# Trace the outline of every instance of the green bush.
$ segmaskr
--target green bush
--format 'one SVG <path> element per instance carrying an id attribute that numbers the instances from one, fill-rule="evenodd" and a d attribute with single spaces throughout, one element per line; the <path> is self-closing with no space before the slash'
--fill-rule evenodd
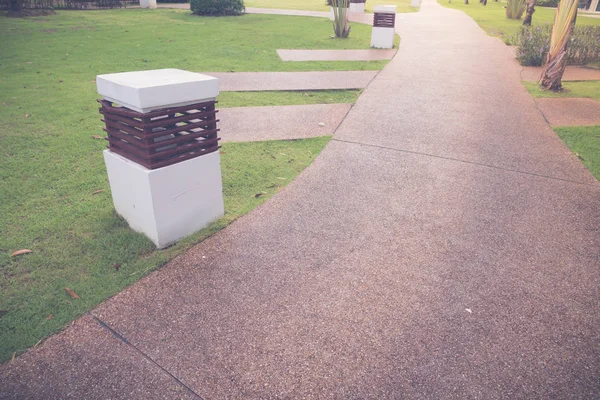
<path id="1" fill-rule="evenodd" d="M 519 31 L 507 38 L 507 43 L 512 45 L 517 46 L 517 58 L 522 66 L 541 66 L 545 61 L 546 55 L 549 49 L 552 26 L 548 24 L 531 27 L 526 27 L 522 26 Z M 600 26 L 575 26 L 567 47 L 567 63 L 571 65 L 585 64 L 600 61 Z"/>
<path id="2" fill-rule="evenodd" d="M 218 16 L 227 15 L 239 15 L 244 13 L 245 9 L 244 0 L 190 0 L 190 7 L 193 14 L 202 15 Z"/>

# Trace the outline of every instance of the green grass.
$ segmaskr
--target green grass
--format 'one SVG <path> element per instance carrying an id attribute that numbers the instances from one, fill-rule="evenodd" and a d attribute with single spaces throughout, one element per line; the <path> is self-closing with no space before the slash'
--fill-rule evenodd
<path id="1" fill-rule="evenodd" d="M 298 140 L 224 144 L 221 153 L 226 215 L 211 226 L 165 250 L 157 251 L 147 238 L 130 230 L 125 222 L 115 215 L 101 153 L 104 143 L 70 132 L 80 138 L 81 160 L 74 154 L 66 157 L 57 152 L 56 162 L 69 161 L 73 163 L 73 174 L 69 174 L 61 165 L 32 162 L 25 166 L 16 165 L 24 158 L 14 154 L 0 171 L 0 180 L 5 197 L 0 205 L 0 220 L 2 240 L 0 247 L 0 310 L 7 311 L 0 319 L 0 361 L 8 361 L 14 352 L 21 353 L 44 337 L 56 331 L 75 318 L 223 227 L 271 197 L 311 163 L 328 141 L 328 137 Z M 10 258 L 10 252 L 24 248 L 31 249 L 34 253 Z M 80 296 L 79 300 L 71 299 L 63 289 L 68 286 Z M 36 150 L 18 152 L 34 159 Z M 99 188 L 105 191 L 93 195 Z M 114 264 L 120 264 L 118 271 Z"/>
<path id="2" fill-rule="evenodd" d="M 600 126 L 586 126 L 584 127 L 555 127 L 553 128 L 558 135 L 573 152 L 577 155 L 596 178 L 600 180 Z M 532 82 L 522 82 L 532 96 L 538 98 L 555 98 L 560 97 L 583 98 L 591 98 L 600 101 L 600 81 L 569 81 L 563 83 L 564 91 L 560 92 L 554 92 L 543 89 L 538 83 Z"/>
<path id="3" fill-rule="evenodd" d="M 555 92 L 544 89 L 537 82 L 523 82 L 526 88 L 533 97 L 540 98 L 555 98 L 559 97 L 578 98 L 591 98 L 600 101 L 600 81 L 570 81 L 562 83 L 564 90 L 561 92 Z"/>
<path id="4" fill-rule="evenodd" d="M 317 91 L 276 91 L 254 92 L 222 92 L 217 98 L 220 108 L 253 106 L 301 105 L 306 104 L 325 104 L 348 103 L 355 103 L 362 90 L 319 90 Z"/>
<path id="5" fill-rule="evenodd" d="M 572 151 L 576 154 L 595 177 L 600 181 L 600 126 L 587 126 L 583 127 L 559 127 L 553 128 L 558 135 Z"/>
<path id="6" fill-rule="evenodd" d="M 489 35 L 505 37 L 516 32 L 522 24 L 522 20 L 515 20 L 506 18 L 504 7 L 507 3 L 502 1 L 496 2 L 492 0 L 488 0 L 487 6 L 484 6 L 477 1 L 471 0 L 469 5 L 464 4 L 463 0 L 438 0 L 439 4 L 451 8 L 463 11 L 475 20 Z M 552 24 L 554 20 L 555 9 L 537 7 L 533 16 L 532 25 L 545 24 Z M 600 19 L 582 16 L 578 16 L 577 21 L 577 25 L 600 25 Z"/>
<path id="7" fill-rule="evenodd" d="M 329 20 L 320 18 L 249 14 L 237 17 L 225 17 L 215 18 L 194 16 L 185 10 L 166 9 L 152 10 L 128 9 L 99 11 L 60 11 L 55 15 L 23 19 L 0 17 L 0 34 L 3 39 L 0 45 L 0 69 L 3 85 L 12 82 L 15 77 L 35 77 L 36 73 L 44 74 L 45 80 L 55 81 L 67 76 L 71 79 L 93 80 L 97 74 L 136 70 L 174 67 L 194 71 L 302 71 L 325 70 L 377 70 L 382 68 L 388 61 L 282 62 L 276 53 L 276 49 L 368 49 L 370 45 L 371 27 L 363 24 L 353 24 L 351 37 L 344 39 L 332 39 L 333 29 Z M 23 84 L 23 79 L 19 79 L 17 84 Z"/>
<path id="8" fill-rule="evenodd" d="M 326 0 L 245 0 L 246 7 L 268 8 L 302 10 L 319 11 L 329 11 L 330 6 L 327 6 Z M 411 0 L 368 0 L 365 5 L 365 12 L 373 12 L 373 7 L 376 5 L 397 5 L 397 12 L 403 13 L 406 12 L 413 12 L 419 10 L 414 8 L 410 7 Z"/>
<path id="9" fill-rule="evenodd" d="M 195 71 L 287 71 L 379 69 L 387 62 L 325 62 L 283 63 L 274 50 L 278 48 L 369 48 L 370 27 L 356 24 L 349 39 L 330 39 L 332 23 L 323 19 L 258 15 L 217 18 L 196 17 L 182 10 L 134 10 L 87 11 L 61 11 L 54 15 L 24 19 L 0 18 L 0 179 L 0 361 L 5 361 L 63 327 L 75 318 L 263 202 L 289 182 L 313 160 L 329 139 L 323 138 L 294 141 L 224 144 L 222 151 L 222 162 L 226 216 L 210 227 L 165 250 L 155 251 L 151 242 L 143 236 L 133 232 L 114 214 L 102 153 L 106 143 L 91 136 L 103 134 L 94 79 L 97 74 L 157 68 L 180 68 Z M 264 93 L 223 93 L 219 106 L 354 102 L 359 91 L 324 91 L 318 92 Z M 12 251 L 29 248 L 34 253 L 10 258 Z M 65 286 L 73 289 L 82 299 L 72 300 L 64 291 Z"/>

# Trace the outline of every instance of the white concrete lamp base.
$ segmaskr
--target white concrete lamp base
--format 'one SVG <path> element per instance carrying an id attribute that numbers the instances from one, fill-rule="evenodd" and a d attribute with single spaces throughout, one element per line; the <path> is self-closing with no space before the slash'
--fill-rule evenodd
<path id="1" fill-rule="evenodd" d="M 391 28 L 373 27 L 372 30 L 371 47 L 381 49 L 389 49 L 393 48 L 394 42 L 395 29 Z"/>
<path id="2" fill-rule="evenodd" d="M 224 215 L 220 159 L 219 151 L 158 169 L 150 170 L 109 150 L 104 150 L 104 156 L 115 209 L 129 224 L 132 229 L 146 235 L 159 249 L 167 247 L 182 238 L 198 231 Z"/>

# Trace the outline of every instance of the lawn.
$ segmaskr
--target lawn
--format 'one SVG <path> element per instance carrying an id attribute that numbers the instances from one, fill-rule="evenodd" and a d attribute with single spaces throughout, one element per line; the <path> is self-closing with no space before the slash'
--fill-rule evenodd
<path id="1" fill-rule="evenodd" d="M 549 98 L 562 97 L 591 98 L 600 101 L 600 81 L 567 81 L 563 83 L 563 91 L 559 92 L 555 92 L 544 89 L 537 82 L 523 82 L 528 91 L 535 97 Z"/>
<path id="2" fill-rule="evenodd" d="M 114 213 L 102 155 L 106 142 L 93 136 L 103 136 L 94 80 L 96 75 L 114 72 L 172 67 L 196 71 L 286 71 L 379 69 L 387 62 L 325 62 L 283 63 L 276 55 L 276 48 L 369 48 L 370 27 L 356 24 L 349 39 L 330 39 L 331 23 L 324 19 L 261 15 L 215 18 L 196 17 L 183 10 L 128 10 L 75 12 L 62 11 L 54 15 L 24 19 L 0 18 L 0 147 L 0 361 L 5 361 L 65 326 L 72 320 L 268 199 L 301 172 L 325 146 L 329 138 L 271 142 L 224 144 L 221 152 L 226 216 L 210 227 L 166 250 L 156 251 L 148 239 L 132 231 Z M 251 93 L 227 93 L 219 96 L 220 106 L 239 106 L 354 101 L 360 91 L 325 91 L 321 92 Z M 33 253 L 13 257 L 9 254 L 20 249 L 31 249 Z M 73 299 L 65 291 L 66 286 L 78 294 L 81 299 Z"/>
<path id="3" fill-rule="evenodd" d="M 329 11 L 330 7 L 325 0 L 244 0 L 246 7 L 268 8 L 302 10 L 323 11 Z M 365 4 L 365 12 L 373 12 L 373 7 L 377 5 L 397 5 L 397 12 L 402 13 L 419 11 L 416 8 L 410 7 L 411 1 L 409 0 L 368 0 Z"/>
<path id="4" fill-rule="evenodd" d="M 471 0 L 469 5 L 464 4 L 464 1 L 458 0 L 438 0 L 439 4 L 451 8 L 463 11 L 475 20 L 489 35 L 505 37 L 516 32 L 522 24 L 522 20 L 514 20 L 506 18 L 504 6 L 507 5 L 505 1 L 496 2 L 489 0 L 486 7 L 476 1 Z M 537 7 L 533 16 L 532 25 L 545 24 L 552 24 L 554 20 L 555 9 L 541 7 Z M 600 19 L 590 17 L 586 17 L 579 15 L 577 19 L 577 25 L 600 25 Z"/>
<path id="5" fill-rule="evenodd" d="M 553 128 L 558 135 L 573 152 L 580 158 L 583 163 L 598 180 L 600 180 L 600 126 L 587 126 L 583 127 L 559 127 Z"/>
<path id="6" fill-rule="evenodd" d="M 555 127 L 554 130 L 570 149 L 577 155 L 596 178 L 600 180 L 600 126 L 593 126 L 589 127 Z M 534 82 L 523 82 L 528 91 L 536 98 L 559 97 L 591 98 L 600 101 L 600 81 L 569 81 L 563 83 L 564 92 L 554 92 L 543 89 L 540 85 Z"/>

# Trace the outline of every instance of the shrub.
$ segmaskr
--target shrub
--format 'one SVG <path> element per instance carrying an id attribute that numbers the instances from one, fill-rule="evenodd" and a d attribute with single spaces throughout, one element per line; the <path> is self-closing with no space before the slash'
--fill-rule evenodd
<path id="1" fill-rule="evenodd" d="M 536 6 L 545 7 L 557 7 L 559 2 L 559 0 L 537 0 L 536 2 Z"/>
<path id="2" fill-rule="evenodd" d="M 510 19 L 520 19 L 526 8 L 526 4 L 525 0 L 508 0 L 506 8 L 506 17 Z"/>
<path id="3" fill-rule="evenodd" d="M 244 0 L 190 0 L 190 6 L 192 13 L 199 15 L 221 16 L 224 15 L 239 15 L 245 12 Z"/>
<path id="4" fill-rule="evenodd" d="M 522 26 L 517 33 L 508 37 L 507 43 L 517 46 L 517 58 L 522 66 L 540 66 L 544 64 L 549 48 L 552 29 L 552 25 L 541 25 L 533 27 L 526 27 Z M 567 47 L 567 63 L 572 65 L 577 64 L 583 64 L 600 61 L 600 26 L 575 26 Z"/>

